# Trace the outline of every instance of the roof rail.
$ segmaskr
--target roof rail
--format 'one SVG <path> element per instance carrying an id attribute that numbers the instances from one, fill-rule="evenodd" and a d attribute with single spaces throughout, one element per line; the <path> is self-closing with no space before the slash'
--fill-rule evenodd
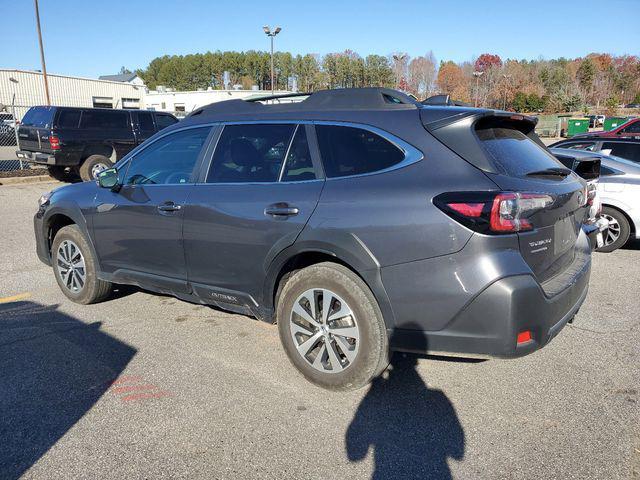
<path id="1" fill-rule="evenodd" d="M 418 101 L 399 91 L 385 88 L 370 87 L 368 88 L 349 88 L 317 91 L 313 93 L 298 93 L 258 97 L 247 100 L 229 100 L 215 103 L 195 109 L 188 117 L 204 114 L 231 114 L 274 111 L 319 110 L 367 110 L 416 108 L 421 105 Z M 297 97 L 308 96 L 301 102 L 287 102 L 265 105 L 263 101 Z"/>

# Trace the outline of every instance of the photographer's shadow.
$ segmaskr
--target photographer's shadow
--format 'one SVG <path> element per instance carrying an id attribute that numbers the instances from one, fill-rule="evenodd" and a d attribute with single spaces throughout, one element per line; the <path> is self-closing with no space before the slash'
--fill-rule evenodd
<path id="1" fill-rule="evenodd" d="M 135 349 L 101 330 L 101 322 L 88 324 L 60 311 L 57 305 L 45 305 L 28 301 L 0 304 L 0 436 L 0 479 L 18 479 L 49 450 L 98 402 L 136 353 Z"/>
<path id="2" fill-rule="evenodd" d="M 447 479 L 452 478 L 447 459 L 463 459 L 465 445 L 464 432 L 452 404 L 441 390 L 429 389 L 417 371 L 417 355 L 395 354 L 387 371 L 373 380 L 369 390 L 360 404 L 346 433 L 346 451 L 350 462 L 363 460 L 371 448 L 375 464 L 373 479 L 401 478 L 406 479 Z"/>

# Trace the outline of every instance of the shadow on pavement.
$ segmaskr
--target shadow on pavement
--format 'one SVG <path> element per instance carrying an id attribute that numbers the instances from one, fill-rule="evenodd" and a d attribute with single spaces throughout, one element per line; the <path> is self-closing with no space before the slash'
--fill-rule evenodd
<path id="1" fill-rule="evenodd" d="M 350 461 L 364 460 L 370 448 L 374 456 L 375 469 L 371 479 L 401 478 L 406 479 L 452 479 L 447 461 L 449 457 L 460 461 L 464 457 L 465 441 L 463 428 L 451 403 L 442 391 L 428 388 L 416 369 L 418 356 L 414 355 L 395 354 L 387 371 L 373 381 L 365 397 L 361 402 L 347 431 L 345 440 L 347 455 Z"/>
<path id="2" fill-rule="evenodd" d="M 133 348 L 100 330 L 101 322 L 87 324 L 57 310 L 58 305 L 48 306 L 30 302 L 0 304 L 0 479 L 17 479 L 52 447 L 100 398 L 125 368 L 137 351 Z"/>

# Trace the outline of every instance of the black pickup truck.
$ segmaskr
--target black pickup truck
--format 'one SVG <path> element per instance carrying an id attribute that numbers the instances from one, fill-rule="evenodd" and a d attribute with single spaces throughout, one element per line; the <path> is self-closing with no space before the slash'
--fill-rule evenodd
<path id="1" fill-rule="evenodd" d="M 51 176 L 60 180 L 66 180 L 70 171 L 77 174 L 85 181 L 95 179 L 99 172 L 111 166 L 136 146 L 160 130 L 179 121 L 172 115 L 162 112 L 139 110 L 124 110 L 51 106 L 34 106 L 23 117 L 18 130 L 19 145 L 16 153 L 17 157 L 29 162 L 47 165 Z"/>

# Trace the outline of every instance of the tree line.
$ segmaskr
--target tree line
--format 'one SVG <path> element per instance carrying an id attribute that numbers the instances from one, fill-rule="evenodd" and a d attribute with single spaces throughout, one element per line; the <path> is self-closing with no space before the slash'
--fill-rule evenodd
<path id="1" fill-rule="evenodd" d="M 501 59 L 498 55 L 485 53 L 472 60 L 458 63 L 451 61 L 436 61 L 433 51 L 413 58 L 403 53 L 361 56 L 349 49 L 339 53 L 295 55 L 287 52 L 274 52 L 275 76 L 274 89 L 279 90 L 291 89 L 294 82 L 298 90 L 311 92 L 319 89 L 379 86 L 401 89 L 422 99 L 436 93 L 446 93 L 456 100 L 493 108 L 504 108 L 520 112 L 549 112 L 576 111 L 592 107 L 612 110 L 625 103 L 640 103 L 640 58 L 630 55 L 615 56 L 604 53 L 593 53 L 577 59 L 527 60 Z M 196 90 L 210 88 L 224 88 L 226 83 L 248 89 L 255 85 L 264 90 L 270 89 L 270 53 L 252 50 L 247 52 L 221 51 L 154 58 L 147 67 L 136 72 L 152 90 L 161 85 L 178 90 Z"/>

